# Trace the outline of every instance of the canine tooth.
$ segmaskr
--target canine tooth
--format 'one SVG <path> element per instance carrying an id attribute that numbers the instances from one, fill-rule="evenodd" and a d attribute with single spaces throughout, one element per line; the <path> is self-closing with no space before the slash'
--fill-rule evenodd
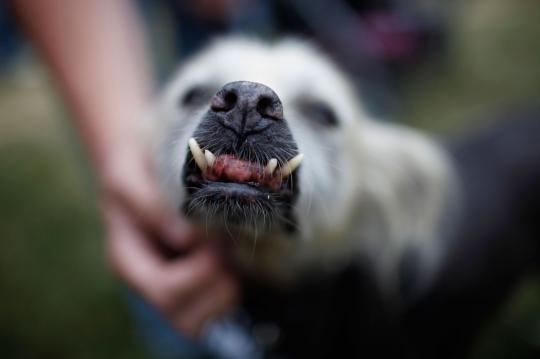
<path id="1" fill-rule="evenodd" d="M 281 170 L 281 174 L 282 178 L 285 178 L 289 176 L 294 170 L 298 168 L 302 161 L 304 156 L 303 154 L 298 154 L 298 155 L 294 157 L 290 160 L 283 166 Z"/>
<path id="2" fill-rule="evenodd" d="M 273 158 L 269 160 L 265 168 L 265 173 L 269 175 L 272 175 L 274 172 L 277 166 L 277 159 Z"/>
<path id="3" fill-rule="evenodd" d="M 200 147 L 195 139 L 196 138 L 190 138 L 188 142 L 189 147 L 194 159 L 198 166 L 202 171 L 206 170 L 207 164 L 205 156 Z"/>
<path id="4" fill-rule="evenodd" d="M 206 161 L 208 167 L 213 167 L 216 157 L 211 151 L 205 149 L 204 154 Z"/>

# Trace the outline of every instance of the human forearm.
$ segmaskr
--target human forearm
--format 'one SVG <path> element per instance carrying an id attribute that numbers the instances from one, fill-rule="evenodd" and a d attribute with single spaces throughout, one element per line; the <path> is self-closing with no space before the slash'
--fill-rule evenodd
<path id="1" fill-rule="evenodd" d="M 134 123 L 141 115 L 148 100 L 151 84 L 144 40 L 144 35 L 134 7 L 129 0 L 94 0 L 90 1 L 58 0 L 41 1 L 29 0 L 15 0 L 14 4 L 23 25 L 36 44 L 50 66 L 63 94 L 75 116 L 76 123 L 87 145 L 93 161 L 98 168 L 98 172 L 107 167 L 110 158 L 118 152 L 140 147 L 138 137 L 138 126 Z"/>

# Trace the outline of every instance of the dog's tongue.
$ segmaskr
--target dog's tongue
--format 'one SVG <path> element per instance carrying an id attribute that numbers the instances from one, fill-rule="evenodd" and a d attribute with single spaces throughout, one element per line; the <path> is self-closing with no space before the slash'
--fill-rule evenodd
<path id="1" fill-rule="evenodd" d="M 261 182 L 264 172 L 259 164 L 239 159 L 231 155 L 219 155 L 216 159 L 212 167 L 207 169 L 206 175 L 209 179 L 214 180 L 225 179 L 236 182 Z"/>

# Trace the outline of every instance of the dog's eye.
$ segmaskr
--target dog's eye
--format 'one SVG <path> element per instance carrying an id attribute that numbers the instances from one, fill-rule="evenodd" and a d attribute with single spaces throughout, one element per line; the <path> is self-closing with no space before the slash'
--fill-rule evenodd
<path id="1" fill-rule="evenodd" d="M 302 107 L 302 111 L 309 121 L 312 121 L 326 127 L 336 127 L 339 123 L 338 119 L 336 114 L 330 105 L 324 102 L 320 101 L 316 101 L 312 102 L 304 103 Z"/>
<path id="2" fill-rule="evenodd" d="M 189 107 L 203 104 L 205 102 L 210 98 L 210 90 L 206 87 L 201 85 L 197 85 L 192 87 L 187 90 L 181 98 L 180 104 L 183 106 L 189 106 Z"/>

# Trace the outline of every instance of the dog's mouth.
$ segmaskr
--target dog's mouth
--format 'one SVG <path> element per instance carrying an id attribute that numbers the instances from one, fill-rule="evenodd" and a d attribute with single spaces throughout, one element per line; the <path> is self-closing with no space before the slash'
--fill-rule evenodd
<path id="1" fill-rule="evenodd" d="M 245 229 L 255 230 L 262 232 L 270 230 L 278 223 L 288 230 L 294 230 L 294 220 L 291 209 L 298 191 L 297 170 L 303 159 L 303 154 L 298 153 L 290 158 L 285 162 L 272 157 L 264 163 L 242 158 L 238 154 L 228 153 L 215 154 L 208 149 L 203 149 L 195 138 L 190 138 L 188 145 L 189 150 L 184 167 L 184 183 L 188 196 L 185 205 L 185 211 L 187 215 L 204 220 L 207 225 L 209 221 L 213 224 L 239 225 Z"/>
<path id="2" fill-rule="evenodd" d="M 282 103 L 275 92 L 263 84 L 244 81 L 239 81 L 226 84 L 216 93 L 210 102 L 208 110 L 202 118 L 187 146 L 189 150 L 184 164 L 183 179 L 187 195 L 184 207 L 187 215 L 201 219 L 208 225 L 225 225 L 229 231 L 232 225 L 259 234 L 273 230 L 279 225 L 283 228 L 290 230 L 296 228 L 292 209 L 298 193 L 298 170 L 303 158 L 298 149 L 283 113 Z"/>

